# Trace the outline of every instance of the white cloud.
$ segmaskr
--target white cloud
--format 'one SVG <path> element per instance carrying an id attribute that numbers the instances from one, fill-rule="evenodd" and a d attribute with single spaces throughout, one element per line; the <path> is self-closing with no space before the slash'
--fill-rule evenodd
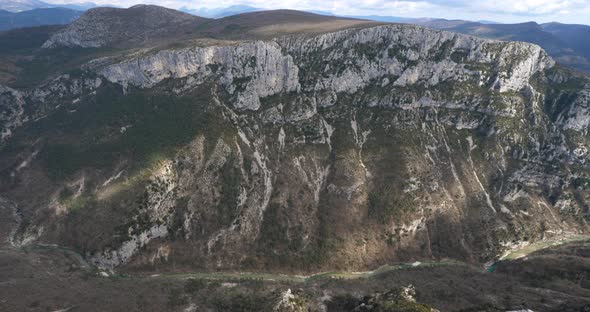
<path id="1" fill-rule="evenodd" d="M 513 14 L 536 15 L 544 15 L 570 11 L 590 6 L 590 1 L 580 0 L 523 0 L 519 1 L 501 0 L 487 0 L 478 2 L 476 6 L 472 6 L 473 9 L 480 8 L 485 11 L 493 11 Z"/>

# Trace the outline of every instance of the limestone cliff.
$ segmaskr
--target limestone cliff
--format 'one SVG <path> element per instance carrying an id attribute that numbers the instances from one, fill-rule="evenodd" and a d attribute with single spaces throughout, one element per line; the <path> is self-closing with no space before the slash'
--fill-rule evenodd
<path id="1" fill-rule="evenodd" d="M 2 99 L 13 103 L 17 116 L 23 100 L 48 116 L 41 124 L 32 120 L 16 129 L 23 119 L 13 117 L 9 131 L 20 131 L 2 151 L 2 172 L 14 173 L 3 180 L 1 193 L 24 210 L 22 223 L 12 239 L 63 244 L 78 249 L 102 268 L 150 268 L 175 267 L 313 270 L 329 268 L 361 269 L 399 260 L 448 257 L 477 262 L 489 261 L 512 245 L 562 233 L 588 231 L 588 140 L 590 79 L 561 68 L 538 46 L 526 43 L 494 41 L 407 25 L 390 25 L 313 35 L 290 36 L 267 40 L 143 51 L 93 61 L 76 77 L 68 77 L 67 84 L 84 87 L 58 88 L 65 82 L 54 81 L 19 100 L 5 91 Z M 15 167 L 34 152 L 36 156 L 21 169 Z M 57 88 L 65 92 L 51 98 Z M 32 150 L 22 142 L 35 142 Z"/>

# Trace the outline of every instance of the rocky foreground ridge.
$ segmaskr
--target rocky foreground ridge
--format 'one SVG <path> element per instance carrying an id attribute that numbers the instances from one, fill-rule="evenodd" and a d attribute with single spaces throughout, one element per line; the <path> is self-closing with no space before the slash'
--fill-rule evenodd
<path id="1" fill-rule="evenodd" d="M 388 25 L 313 35 L 295 35 L 268 40 L 148 50 L 97 59 L 83 66 L 81 70 L 27 91 L 2 87 L 2 132 L 0 195 L 16 205 L 15 231 L 8 237 L 15 245 L 33 242 L 53 243 L 74 248 L 104 269 L 240 268 L 306 271 L 329 268 L 361 269 L 394 261 L 453 258 L 482 263 L 493 259 L 512 246 L 563 233 L 588 231 L 589 128 L 590 78 L 560 68 L 540 47 L 528 43 L 494 41 L 407 25 Z"/>

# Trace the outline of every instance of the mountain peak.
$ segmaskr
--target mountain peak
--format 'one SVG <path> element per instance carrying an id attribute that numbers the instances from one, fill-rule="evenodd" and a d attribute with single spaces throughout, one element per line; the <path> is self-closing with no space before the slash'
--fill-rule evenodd
<path id="1" fill-rule="evenodd" d="M 18 12 L 11 12 L 3 10 L 0 10 L 0 31 L 3 31 L 15 28 L 30 27 L 45 25 L 59 25 L 68 24 L 80 17 L 82 12 L 73 10 L 66 8 L 57 7 L 55 8 L 38 8 L 26 11 Z"/>
<path id="2" fill-rule="evenodd" d="M 20 12 L 29 10 L 37 8 L 45 8 L 52 7 L 52 5 L 38 0 L 2 0 L 0 3 L 0 9 L 11 12 Z"/>
<path id="3" fill-rule="evenodd" d="M 192 31 L 207 19 L 195 16 L 175 10 L 153 5 L 137 5 L 126 9 L 103 7 L 90 9 L 76 21 L 60 32 L 56 34 L 43 45 L 44 48 L 49 48 L 62 46 L 99 47 L 110 45 L 135 45 L 147 42 L 154 43 L 164 40 L 177 39 Z"/>

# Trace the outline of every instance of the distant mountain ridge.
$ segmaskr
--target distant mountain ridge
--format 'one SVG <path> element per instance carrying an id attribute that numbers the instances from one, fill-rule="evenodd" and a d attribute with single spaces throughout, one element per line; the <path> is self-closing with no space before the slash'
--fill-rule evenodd
<path id="1" fill-rule="evenodd" d="M 59 25 L 68 24 L 79 18 L 84 12 L 63 8 L 40 8 L 16 13 L 0 10 L 0 31 L 16 28 L 30 27 L 46 25 Z"/>
<path id="2" fill-rule="evenodd" d="M 540 24 L 543 30 L 552 34 L 567 44 L 579 53 L 580 53 L 590 60 L 590 26 L 586 25 L 572 24 L 566 24 L 558 23 L 552 22 L 554 23 L 550 23 Z M 587 39 L 585 40 L 579 40 L 581 39 Z"/>
<path id="3" fill-rule="evenodd" d="M 49 4 L 41 1 L 35 0 L 2 0 L 0 3 L 0 10 L 3 10 L 11 12 L 19 12 L 24 11 L 41 8 L 48 8 L 53 6 Z"/>
<path id="4" fill-rule="evenodd" d="M 99 5 L 93 2 L 85 2 L 65 4 L 54 4 L 41 1 L 37 0 L 2 0 L 0 3 L 0 10 L 3 10 L 15 13 L 27 11 L 35 9 L 46 8 L 65 8 L 80 11 L 85 11 L 92 8 L 98 7 Z M 99 6 L 104 6 L 113 7 L 113 5 L 107 4 L 102 4 Z"/>
<path id="5" fill-rule="evenodd" d="M 245 13 L 255 12 L 260 11 L 264 11 L 265 9 L 258 8 L 250 6 L 244 5 L 234 5 L 229 7 L 219 8 L 207 8 L 191 9 L 184 7 L 179 10 L 181 11 L 202 17 L 211 18 L 221 18 L 234 15 Z"/>

